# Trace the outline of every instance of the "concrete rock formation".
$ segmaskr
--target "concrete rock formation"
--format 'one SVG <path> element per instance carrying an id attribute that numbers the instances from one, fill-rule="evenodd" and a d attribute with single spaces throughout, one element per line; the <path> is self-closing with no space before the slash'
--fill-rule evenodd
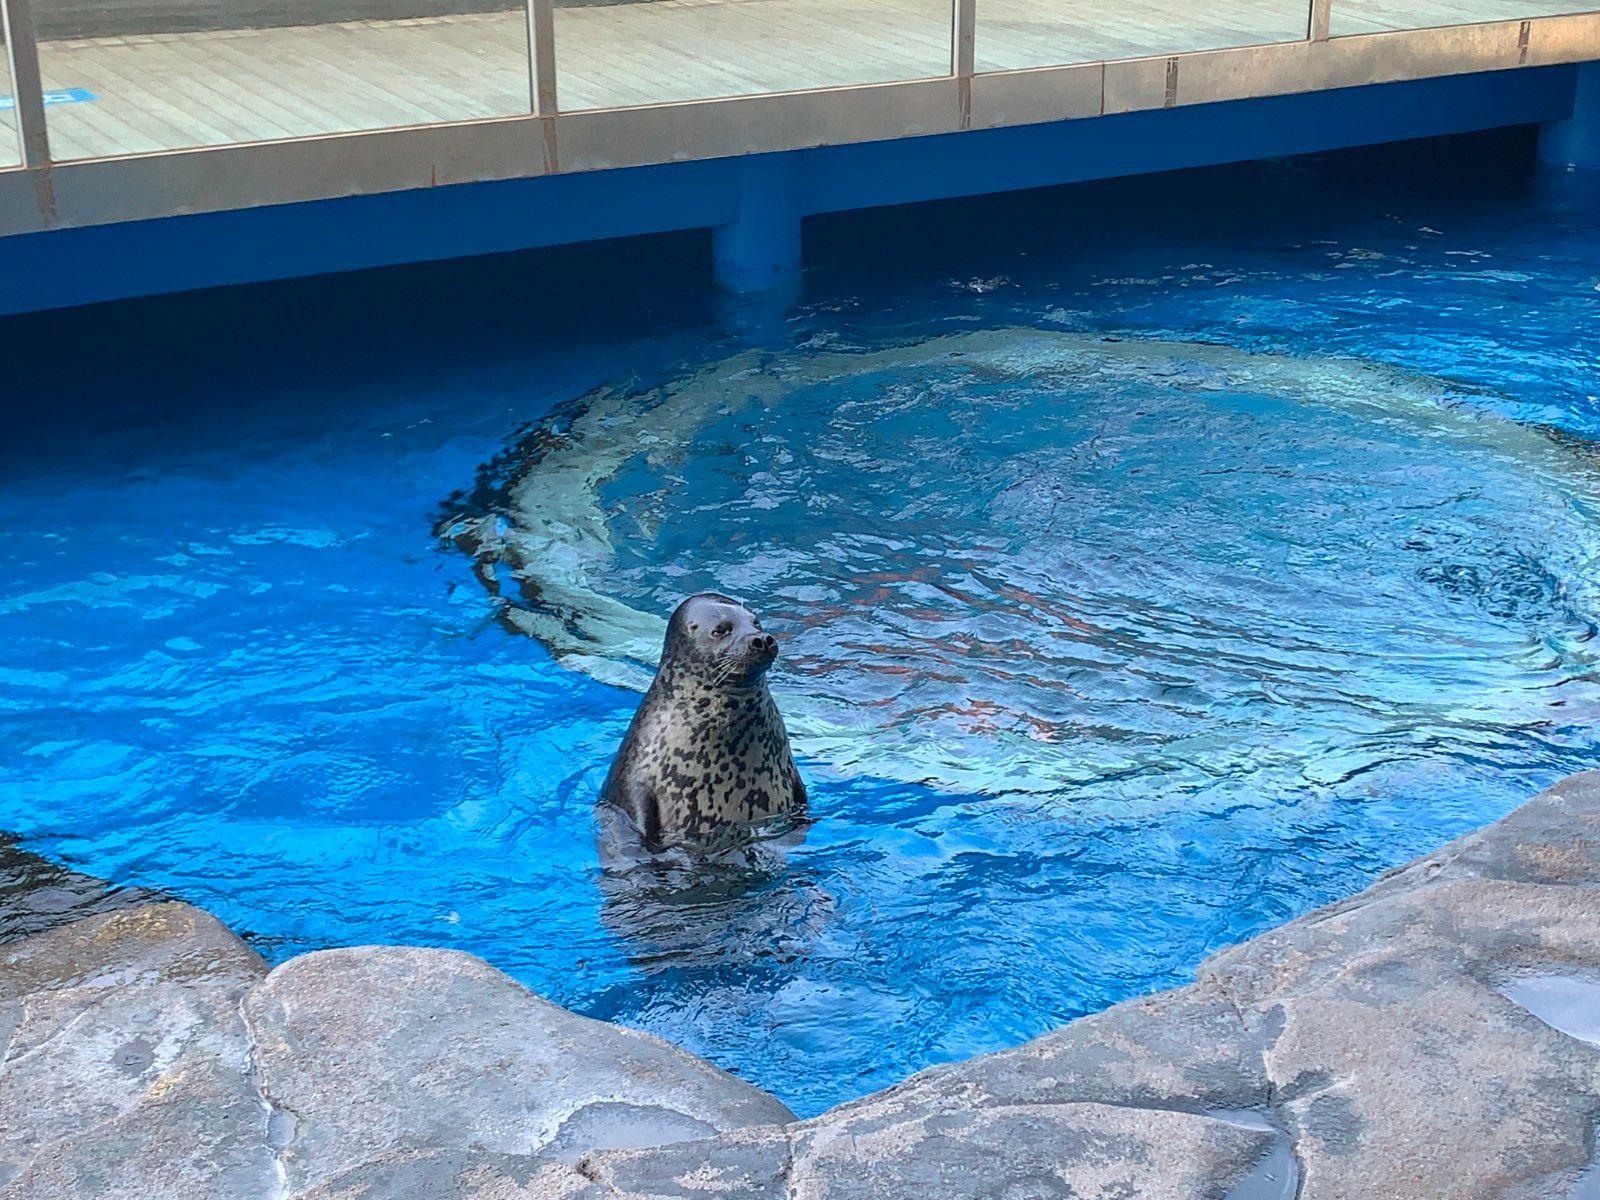
<path id="1" fill-rule="evenodd" d="M 365 948 L 305 954 L 273 970 L 215 919 L 184 904 L 161 903 L 91 917 L 0 950 L 0 1197 L 45 1200 L 106 1198 L 250 1200 L 255 1197 L 493 1195 L 470 1181 L 526 1178 L 536 1163 L 571 1161 L 597 1148 L 646 1146 L 793 1118 L 779 1101 L 658 1038 L 577 1016 L 543 1000 L 471 955 L 428 949 Z"/>
<path id="2" fill-rule="evenodd" d="M 237 1010 L 241 994 L 266 973 L 263 962 L 215 919 L 183 904 L 157 904 L 96 915 L 0 950 L 0 1036 L 6 1048 L 0 1067 L 0 1195 L 22 1197 L 139 1196 L 148 1198 L 270 1195 L 274 1182 L 273 1155 L 262 1137 L 261 1109 L 251 1081 L 248 1034 Z"/>
<path id="3" fill-rule="evenodd" d="M 421 1149 L 446 1152 L 575 1160 L 593 1147 L 637 1147 L 706 1137 L 728 1129 L 792 1119 L 781 1102 L 659 1038 L 575 1015 L 542 999 L 475 957 L 443 950 L 363 948 L 307 954 L 276 969 L 245 996 L 242 1012 L 252 1034 L 257 1081 L 265 1103 L 282 1121 L 278 1158 L 290 1195 L 318 1187 L 378 1158 L 397 1178 L 413 1172 L 398 1155 Z"/>
<path id="4" fill-rule="evenodd" d="M 1014 1049 L 924 1071 L 896 1087 L 796 1123 L 777 1101 L 662 1041 L 564 1013 L 472 957 L 442 951 L 375 948 L 307 954 L 269 973 L 216 921 L 180 904 L 161 904 L 95 916 L 0 951 L 0 1197 L 302 1197 L 320 1200 L 854 1200 L 973 1198 L 1196 1200 L 1577 1200 L 1600 1193 L 1600 772 L 1567 779 L 1502 821 L 1384 877 L 1366 892 L 1212 957 L 1190 986 L 1123 1004 Z"/>

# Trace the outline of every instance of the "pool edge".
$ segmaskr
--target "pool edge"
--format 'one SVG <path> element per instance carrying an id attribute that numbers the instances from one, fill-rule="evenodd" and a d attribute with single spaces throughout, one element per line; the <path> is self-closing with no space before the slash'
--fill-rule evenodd
<path id="1" fill-rule="evenodd" d="M 1600 1108 L 1600 1046 L 1563 1032 L 1505 994 L 1522 973 L 1600 980 L 1600 771 L 1567 777 L 1496 822 L 1381 876 L 1370 888 L 1211 956 L 1190 985 L 1126 1002 L 1014 1048 L 926 1070 L 893 1087 L 794 1122 L 778 1100 L 659 1039 L 566 1013 L 474 957 L 446 950 L 370 947 L 302 954 L 272 970 L 213 918 L 182 903 L 145 904 L 93 915 L 0 947 L 0 1108 L 9 1094 L 26 1115 L 0 1142 L 0 1196 L 206 1193 L 317 1197 L 613 1197 L 992 1196 L 1014 1187 L 1049 1195 L 1217 1195 L 1242 1200 L 1285 1197 L 1566 1195 L 1592 1167 Z"/>

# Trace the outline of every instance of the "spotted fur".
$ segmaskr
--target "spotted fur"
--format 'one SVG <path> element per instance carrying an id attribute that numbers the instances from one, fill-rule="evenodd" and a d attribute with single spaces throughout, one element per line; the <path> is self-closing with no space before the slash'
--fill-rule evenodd
<path id="1" fill-rule="evenodd" d="M 765 674 L 776 655 L 776 641 L 761 631 L 758 619 L 735 600 L 708 592 L 685 600 L 672 615 L 656 677 L 635 715 L 605 783 L 601 799 L 627 814 L 649 846 L 717 841 L 733 830 L 777 818 L 801 819 L 806 808 L 806 791 L 792 757 L 784 722 L 767 688 Z"/>

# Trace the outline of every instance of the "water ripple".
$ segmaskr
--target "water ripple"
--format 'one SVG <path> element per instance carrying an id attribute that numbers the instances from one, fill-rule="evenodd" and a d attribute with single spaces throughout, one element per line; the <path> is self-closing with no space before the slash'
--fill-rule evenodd
<path id="1" fill-rule="evenodd" d="M 570 664 L 608 679 L 646 679 L 664 613 L 687 591 L 718 588 L 748 596 L 787 643 L 778 689 L 801 749 L 837 769 L 991 795 L 1121 781 L 1119 800 L 1206 795 L 1221 805 L 1305 778 L 1337 783 L 1377 770 L 1416 741 L 1464 754 L 1490 729 L 1504 738 L 1549 723 L 1556 698 L 1593 705 L 1589 671 L 1600 596 L 1588 565 L 1600 551 L 1594 505 L 1600 475 L 1587 448 L 1507 420 L 1456 384 L 1358 362 L 1243 353 L 1220 346 L 1015 329 L 968 333 L 873 350 L 743 354 L 652 390 L 602 390 L 565 409 L 526 438 L 523 463 L 486 512 L 454 513 L 446 526 L 515 606 L 510 617 Z"/>

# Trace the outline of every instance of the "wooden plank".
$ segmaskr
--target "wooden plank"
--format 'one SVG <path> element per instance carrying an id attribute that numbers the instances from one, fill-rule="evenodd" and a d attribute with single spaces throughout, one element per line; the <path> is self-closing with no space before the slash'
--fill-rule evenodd
<path id="1" fill-rule="evenodd" d="M 87 87 L 97 98 L 91 101 L 133 128 L 139 141 L 101 153 L 135 153 L 181 145 L 201 145 L 227 142 L 227 135 L 205 121 L 203 113 L 189 113 L 169 103 L 159 72 L 151 71 L 137 55 L 137 47 L 120 46 L 85 65 L 78 50 L 61 51 L 55 43 L 41 43 L 41 67 L 47 88 Z M 71 111 L 88 104 L 53 105 L 47 112 L 52 129 L 72 124 L 77 114 Z M 91 75 L 80 81 L 77 71 L 88 64 Z"/>

